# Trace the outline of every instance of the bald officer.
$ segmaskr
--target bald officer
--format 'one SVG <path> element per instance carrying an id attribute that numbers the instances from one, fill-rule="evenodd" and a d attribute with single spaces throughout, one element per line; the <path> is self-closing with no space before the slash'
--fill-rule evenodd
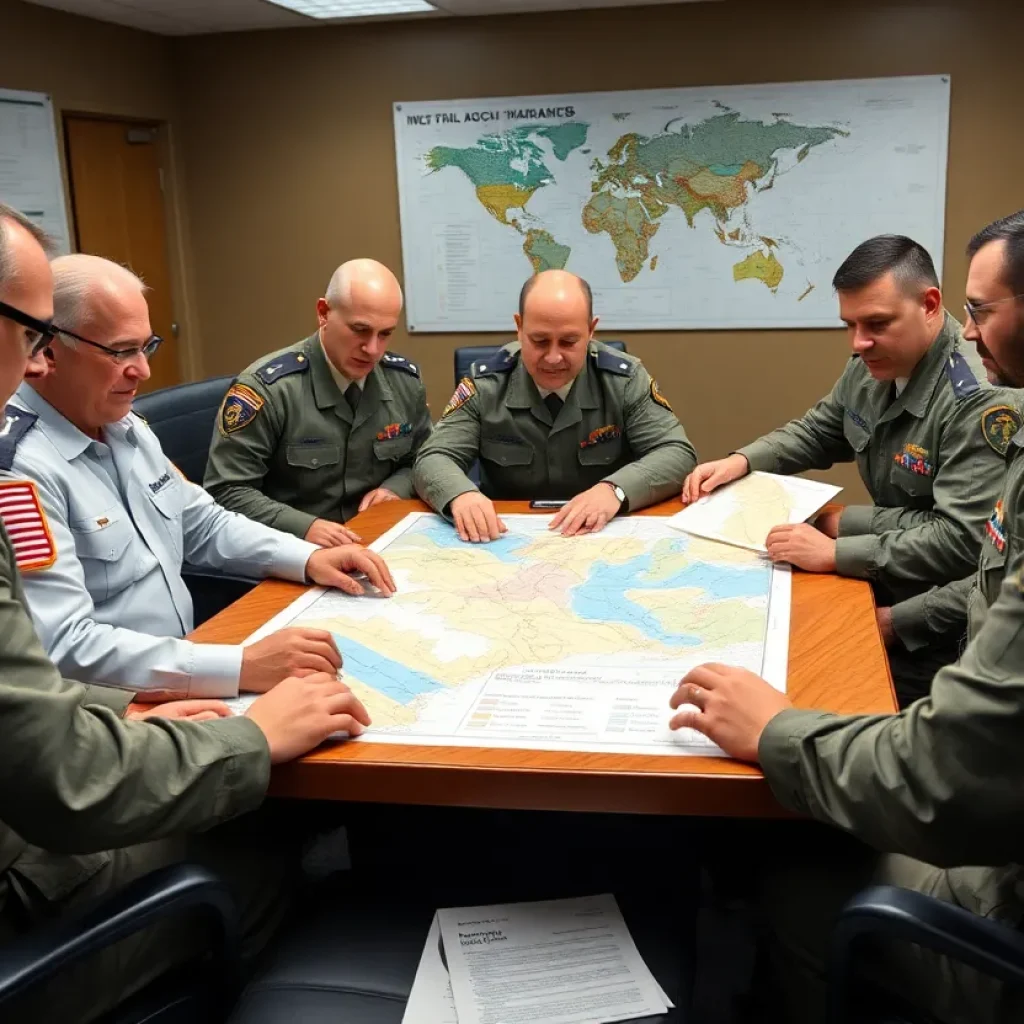
<path id="1" fill-rule="evenodd" d="M 388 268 L 373 260 L 361 259 L 345 263 L 334 272 L 324 297 L 317 301 L 318 331 L 303 341 L 261 359 L 242 372 L 227 394 L 218 420 L 203 484 L 222 506 L 319 545 L 343 544 L 360 538 L 340 524 L 379 502 L 413 497 L 412 467 L 415 454 L 432 427 L 417 363 L 386 351 L 401 314 L 403 299 L 398 281 Z"/>
<path id="2" fill-rule="evenodd" d="M 495 540 L 504 530 L 491 499 L 569 499 L 550 524 L 565 535 L 598 531 L 619 512 L 634 511 L 670 496 L 696 463 L 694 450 L 669 404 L 638 360 L 592 340 L 596 324 L 589 285 L 572 273 L 550 270 L 529 279 L 522 289 L 516 323 L 518 342 L 505 346 L 494 360 L 474 364 L 471 375 L 460 382 L 435 431 L 417 456 L 414 478 L 417 491 L 433 508 L 452 518 L 462 540 L 477 541 Z M 478 457 L 482 465 L 480 490 L 466 474 Z"/>
<path id="3" fill-rule="evenodd" d="M 134 685 L 152 701 L 170 696 L 235 697 L 240 689 L 262 693 L 291 672 L 336 671 L 342 660 L 329 631 L 295 628 L 280 630 L 248 646 L 193 643 L 183 638 L 192 628 L 192 601 L 181 575 L 182 564 L 333 585 L 361 595 L 363 587 L 339 570 L 384 571 L 378 556 L 355 544 L 324 549 L 220 508 L 203 489 L 183 479 L 164 454 L 155 433 L 129 409 L 138 386 L 149 376 L 149 360 L 160 342 L 152 333 L 143 283 L 128 270 L 100 257 L 77 254 L 58 258 L 52 265 L 57 339 L 47 349 L 48 374 L 25 380 L 7 411 L 7 429 L 0 431 L 0 480 L 7 485 L 0 515 L 15 538 L 31 611 L 50 657 L 69 675 L 113 686 Z"/>

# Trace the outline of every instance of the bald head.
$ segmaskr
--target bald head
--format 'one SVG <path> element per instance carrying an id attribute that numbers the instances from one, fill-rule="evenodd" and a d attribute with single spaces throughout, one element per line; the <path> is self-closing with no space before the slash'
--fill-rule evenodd
<path id="1" fill-rule="evenodd" d="M 324 297 L 318 301 L 317 308 L 321 342 L 328 358 L 338 371 L 351 381 L 364 380 L 383 356 L 399 321 L 403 303 L 402 291 L 396 276 L 386 266 L 372 259 L 356 259 L 343 264 L 333 273 Z"/>
<path id="2" fill-rule="evenodd" d="M 582 278 L 562 270 L 550 270 L 539 273 L 526 282 L 520 296 L 520 311 L 515 318 L 523 365 L 541 391 L 559 391 L 572 383 L 583 367 L 590 340 L 597 323 L 592 314 L 592 299 L 590 287 Z"/>
<path id="3" fill-rule="evenodd" d="M 56 325 L 76 333 L 87 333 L 90 323 L 95 320 L 109 318 L 127 302 L 138 308 L 139 298 L 145 295 L 146 287 L 142 279 L 126 268 L 102 257 L 84 254 L 73 254 L 59 257 L 51 262 L 54 279 L 54 320 Z"/>
<path id="4" fill-rule="evenodd" d="M 519 301 L 519 316 L 524 317 L 528 300 L 534 295 L 534 301 L 547 305 L 571 303 L 581 297 L 585 305 L 585 316 L 588 321 L 593 318 L 592 291 L 587 281 L 576 275 L 566 271 L 553 269 L 537 273 L 526 281 L 521 290 Z"/>
<path id="5" fill-rule="evenodd" d="M 393 271 L 374 259 L 363 258 L 347 261 L 337 268 L 331 278 L 325 294 L 328 304 L 335 308 L 344 309 L 353 305 L 368 302 L 392 307 L 397 301 L 398 311 L 402 309 L 403 299 L 401 287 Z"/>

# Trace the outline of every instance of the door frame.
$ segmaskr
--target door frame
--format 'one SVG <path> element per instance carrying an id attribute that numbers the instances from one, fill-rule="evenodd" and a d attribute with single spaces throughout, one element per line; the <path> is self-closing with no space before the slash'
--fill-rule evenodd
<path id="1" fill-rule="evenodd" d="M 79 251 L 77 213 L 70 169 L 69 143 L 65 124 L 68 119 L 82 119 L 114 122 L 156 129 L 160 165 L 163 177 L 163 209 L 168 251 L 167 256 L 174 312 L 179 329 L 177 337 L 180 373 L 183 383 L 203 379 L 202 349 L 195 298 L 196 290 L 191 261 L 185 257 L 192 247 L 186 211 L 184 184 L 185 176 L 173 123 L 162 119 L 123 115 L 72 108 L 59 109 L 59 144 L 73 251 Z"/>

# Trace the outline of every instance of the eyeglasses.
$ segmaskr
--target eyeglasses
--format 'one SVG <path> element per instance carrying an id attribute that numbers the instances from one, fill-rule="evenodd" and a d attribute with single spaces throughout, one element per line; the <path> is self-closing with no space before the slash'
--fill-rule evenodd
<path id="1" fill-rule="evenodd" d="M 119 349 L 115 349 L 92 341 L 63 328 L 54 326 L 52 329 L 53 333 L 93 347 L 109 355 L 116 364 L 123 364 L 142 355 L 148 360 L 154 355 L 163 342 L 161 337 L 154 334 L 141 346 L 133 346 Z"/>
<path id="2" fill-rule="evenodd" d="M 1017 299 L 1024 298 L 1024 294 L 1018 294 L 985 303 L 974 304 L 968 301 L 964 305 L 964 309 L 968 317 L 979 327 L 987 319 L 990 308 L 999 304 Z"/>
<path id="3" fill-rule="evenodd" d="M 26 341 L 30 358 L 35 357 L 52 343 L 55 331 L 51 320 L 39 320 L 4 302 L 0 302 L 0 315 L 23 327 L 27 328 L 30 333 Z"/>

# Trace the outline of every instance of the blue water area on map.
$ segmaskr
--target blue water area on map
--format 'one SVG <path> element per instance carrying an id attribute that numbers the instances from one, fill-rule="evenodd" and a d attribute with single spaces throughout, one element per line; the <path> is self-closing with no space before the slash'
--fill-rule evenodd
<path id="1" fill-rule="evenodd" d="M 439 690 L 443 687 L 439 681 L 423 673 L 409 668 L 347 637 L 333 633 L 335 641 L 344 661 L 343 672 L 349 674 L 398 703 L 406 705 L 419 695 Z"/>
<path id="2" fill-rule="evenodd" d="M 473 545 L 474 548 L 481 548 L 501 562 L 508 563 L 520 563 L 519 551 L 533 542 L 534 538 L 527 535 L 505 534 L 497 540 L 488 542 L 484 545 Z M 440 548 L 465 548 L 468 543 L 460 539 L 454 527 L 429 522 L 427 526 L 410 531 L 411 535 L 419 534 L 427 536 L 433 544 Z"/>
<path id="3" fill-rule="evenodd" d="M 764 597 L 768 592 L 770 568 L 767 564 L 744 568 L 695 562 L 670 577 L 644 578 L 655 568 L 653 551 L 617 565 L 597 561 L 584 582 L 571 590 L 573 611 L 582 619 L 633 626 L 649 637 L 667 646 L 696 646 L 703 641 L 693 634 L 667 632 L 655 614 L 626 597 L 626 591 L 690 588 L 701 589 L 715 599 Z M 668 550 L 676 554 L 685 550 L 689 541 L 681 540 L 670 543 Z"/>

